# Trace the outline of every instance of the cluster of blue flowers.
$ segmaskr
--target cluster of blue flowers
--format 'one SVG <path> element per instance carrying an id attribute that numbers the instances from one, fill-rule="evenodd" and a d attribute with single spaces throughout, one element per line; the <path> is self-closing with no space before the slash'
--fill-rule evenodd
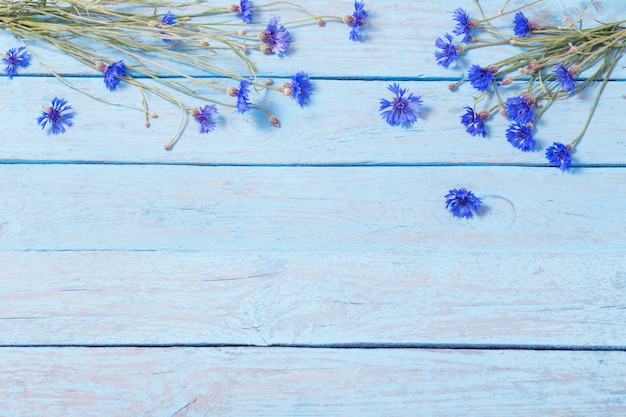
<path id="1" fill-rule="evenodd" d="M 236 102 L 232 105 L 238 114 L 243 114 L 253 109 L 259 109 L 265 112 L 271 124 L 280 126 L 278 119 L 260 106 L 251 103 L 250 96 L 251 86 L 281 91 L 298 105 L 303 106 L 309 102 L 313 89 L 309 74 L 304 71 L 299 71 L 280 87 L 270 87 L 270 82 L 261 83 L 252 76 L 234 77 L 238 82 L 237 87 L 231 87 L 225 90 Z M 287 54 L 292 42 L 291 34 L 280 22 L 280 17 L 272 16 L 266 26 L 258 34 L 258 38 L 261 42 L 259 48 L 262 52 L 275 55 L 281 58 Z M 48 125 L 51 133 L 55 135 L 65 133 L 67 128 L 73 126 L 74 110 L 64 98 L 55 97 L 50 105 L 44 106 L 44 111 L 36 120 L 43 130 Z M 153 25 L 157 30 L 158 37 L 166 44 L 166 48 L 175 48 L 186 39 L 179 34 L 186 34 L 183 21 L 170 9 L 158 19 Z M 96 68 L 102 72 L 104 84 L 107 90 L 112 92 L 120 88 L 121 82 L 133 80 L 132 67 L 127 66 L 124 59 L 109 63 L 96 62 Z M 20 69 L 28 67 L 31 62 L 31 55 L 25 45 L 17 48 L 12 48 L 0 56 L 5 66 L 4 70 L 9 78 L 13 78 Z M 184 108 L 197 123 L 201 134 L 209 133 L 215 129 L 218 110 L 216 104 L 208 104 L 195 108 Z M 351 27 L 349 39 L 356 42 L 361 41 L 362 31 L 368 15 L 363 1 L 355 1 L 353 14 L 343 17 L 334 17 L 335 20 L 342 20 Z M 241 0 L 227 8 L 227 12 L 239 14 L 244 24 L 253 24 L 254 10 L 251 0 Z M 405 110 L 405 115 L 398 119 L 402 122 L 412 120 L 410 115 L 414 108 Z M 145 108 L 146 116 L 157 117 L 156 113 L 150 112 Z M 325 22 L 318 17 L 317 23 L 322 26 Z M 238 35 L 243 36 L 248 32 L 240 30 Z M 408 101 L 415 101 L 411 94 Z"/>
<path id="2" fill-rule="evenodd" d="M 496 65 L 483 66 L 475 64 L 471 65 L 465 77 L 460 81 L 449 86 L 452 91 L 465 81 L 482 94 L 477 98 L 475 106 L 464 106 L 464 112 L 460 117 L 460 122 L 471 136 L 486 137 L 485 120 L 493 113 L 498 110 L 511 121 L 505 135 L 507 140 L 513 146 L 523 152 L 535 150 L 536 142 L 533 133 L 538 114 L 535 113 L 538 97 L 527 93 L 517 96 L 509 97 L 502 103 L 497 93 L 499 105 L 487 110 L 477 110 L 476 105 L 486 97 L 495 93 L 496 88 L 512 84 L 518 77 L 512 78 L 507 75 L 521 62 L 525 62 L 521 58 L 517 61 L 513 58 L 509 61 L 504 60 Z M 489 32 L 487 20 L 472 19 L 464 9 L 458 8 L 453 12 L 454 29 L 452 33 L 459 37 L 458 41 L 449 32 L 435 40 L 435 59 L 438 64 L 446 68 L 455 63 L 460 55 L 467 49 L 464 45 L 475 41 L 473 31 L 483 29 Z M 550 88 L 562 95 L 571 95 L 577 92 L 576 85 L 576 76 L 581 67 L 574 65 L 567 66 L 561 62 L 554 63 L 550 72 L 541 72 L 541 65 L 535 60 L 530 60 L 524 69 L 530 76 L 540 72 L 543 82 L 553 82 Z M 508 35 L 510 44 L 516 45 L 516 39 L 529 38 L 533 33 L 541 30 L 541 25 L 530 21 L 522 11 L 517 11 L 512 19 L 513 35 Z M 572 161 L 570 153 L 573 146 L 556 143 L 546 150 L 546 157 L 551 165 L 557 165 L 564 171 L 570 168 Z"/>

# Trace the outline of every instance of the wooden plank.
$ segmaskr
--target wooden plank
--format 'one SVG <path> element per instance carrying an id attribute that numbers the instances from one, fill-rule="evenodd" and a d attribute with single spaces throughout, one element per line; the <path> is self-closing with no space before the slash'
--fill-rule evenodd
<path id="1" fill-rule="evenodd" d="M 498 167 L 239 167 L 132 165 L 20 165 L 0 165 L 3 212 L 1 250 L 323 250 L 396 251 L 422 249 L 447 252 L 536 253 L 538 246 L 546 253 L 574 252 L 581 253 L 624 253 L 626 224 L 619 207 L 625 206 L 624 195 L 614 192 L 623 185 L 624 169 L 581 169 L 574 175 L 565 175 L 557 169 Z M 486 201 L 481 216 L 468 221 L 454 218 L 445 209 L 444 196 L 450 188 L 466 186 Z"/>
<path id="2" fill-rule="evenodd" d="M 0 252 L 0 280 L 0 345 L 241 345 L 456 345 L 534 345 L 586 347 L 599 346 L 626 348 L 626 261 L 622 254 L 604 254 L 590 249 L 588 254 L 530 252 L 526 254 L 508 253 L 444 253 L 432 250 L 361 252 L 286 251 L 172 252 Z"/>
<path id="3" fill-rule="evenodd" d="M 520 164 L 547 165 L 543 150 L 555 141 L 568 142 L 578 134 L 591 104 L 591 96 L 578 97 L 554 104 L 536 128 L 537 152 L 521 152 L 506 141 L 504 133 L 510 121 L 496 114 L 487 122 L 488 138 L 478 138 L 468 135 L 460 122 L 463 106 L 473 103 L 473 92 L 468 88 L 453 93 L 447 90 L 447 82 L 403 82 L 402 86 L 423 96 L 425 104 L 421 119 L 411 128 L 392 127 L 385 123 L 378 111 L 380 98 L 388 96 L 388 82 L 374 81 L 369 82 L 314 80 L 315 92 L 310 106 L 302 109 L 280 94 L 269 94 L 253 100 L 262 102 L 280 118 L 283 127 L 277 129 L 269 125 L 263 114 L 257 111 L 241 116 L 227 108 L 220 108 L 219 127 L 208 135 L 199 135 L 195 121 L 190 121 L 187 130 L 172 152 L 165 152 L 163 146 L 176 132 L 180 119 L 178 108 L 154 99 L 151 108 L 161 116 L 146 130 L 140 112 L 100 103 L 59 85 L 56 80 L 48 78 L 16 78 L 11 81 L 0 79 L 10 95 L 4 97 L 6 111 L 0 112 L 0 124 L 9 128 L 0 146 L 0 160 L 16 162 L 27 160 L 244 164 Z M 617 121 L 614 109 L 622 108 L 626 94 L 626 82 L 614 82 L 606 91 L 585 138 L 578 146 L 574 155 L 574 164 L 626 165 L 625 141 L 626 125 Z M 64 97 L 76 108 L 75 125 L 63 135 L 53 136 L 42 130 L 35 121 L 41 110 L 56 95 Z M 135 89 L 123 89 L 113 94 L 104 93 L 106 97 L 137 105 L 142 101 Z M 102 93 L 105 87 L 100 80 L 76 79 L 76 83 L 82 87 Z"/>
<path id="4" fill-rule="evenodd" d="M 369 16 L 363 29 L 363 43 L 354 43 L 348 39 L 350 27 L 342 23 L 328 23 L 323 29 L 314 24 L 300 26 L 292 29 L 293 47 L 283 60 L 253 52 L 249 56 L 258 66 L 262 74 L 289 76 L 298 71 L 304 69 L 317 76 L 338 77 L 403 77 L 420 78 L 443 77 L 459 77 L 465 72 L 468 61 L 486 65 L 513 54 L 513 48 L 488 48 L 470 51 L 462 65 L 453 65 L 447 69 L 437 65 L 434 56 L 436 39 L 447 32 L 451 33 L 455 25 L 452 16 L 456 7 L 463 7 L 473 17 L 481 17 L 471 0 L 445 3 L 435 8 L 430 0 L 413 0 L 409 3 L 403 0 L 388 0 L 383 3 L 379 2 L 365 1 Z M 564 16 L 573 21 L 589 0 L 546 0 L 525 10 L 530 19 L 551 26 L 561 24 Z M 597 22 L 618 21 L 626 18 L 621 0 L 604 0 L 589 7 L 583 16 L 584 26 L 593 26 Z M 64 55 L 44 47 L 34 45 L 34 49 L 46 63 L 61 73 L 94 74 L 95 70 L 75 62 Z M 315 13 L 343 16 L 353 12 L 353 0 L 309 0 L 298 2 Z M 303 18 L 301 13 L 287 11 L 287 7 L 276 7 L 258 15 L 258 22 L 262 25 L 274 14 L 280 15 L 284 22 Z M 502 7 L 504 2 L 500 0 L 481 0 L 480 3 L 486 15 L 492 18 Z M 228 69 L 235 69 L 243 67 L 222 54 L 215 60 Z M 512 16 L 495 22 L 505 32 L 512 33 Z M 19 44 L 8 33 L 0 33 L 0 44 L 9 46 Z M 40 74 L 46 71 L 34 62 L 31 67 L 19 72 L 26 74 Z M 529 4 L 527 0 L 512 0 L 506 10 L 511 10 Z M 617 65 L 616 76 L 624 78 L 626 71 L 623 66 Z M 247 26 L 250 32 L 261 29 L 255 26 Z M 115 59 L 123 58 L 113 53 Z"/>
<path id="5" fill-rule="evenodd" d="M 621 352 L 471 351 L 282 349 L 70 349 L 39 348 L 35 349 L 2 349 L 0 359 L 0 407 L 14 416 L 78 416 L 106 414 L 112 416 L 352 416 L 367 415 L 507 416 L 553 415 L 571 417 L 583 415 L 622 416 L 626 400 L 626 354 Z"/>

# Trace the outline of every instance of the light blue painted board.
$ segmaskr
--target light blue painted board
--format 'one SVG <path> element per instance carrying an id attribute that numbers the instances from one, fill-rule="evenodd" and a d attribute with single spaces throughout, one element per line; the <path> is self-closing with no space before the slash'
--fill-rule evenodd
<path id="1" fill-rule="evenodd" d="M 314 80 L 314 94 L 309 105 L 302 109 L 290 99 L 278 93 L 256 96 L 252 100 L 272 109 L 281 121 L 282 128 L 273 128 L 259 110 L 241 116 L 228 107 L 219 107 L 218 128 L 206 135 L 199 134 L 197 122 L 190 120 L 186 132 L 172 151 L 166 152 L 163 147 L 175 133 L 181 120 L 178 107 L 153 99 L 150 108 L 161 116 L 151 121 L 151 127 L 146 130 L 141 113 L 128 109 L 99 103 L 48 78 L 16 78 L 11 81 L 4 79 L 0 81 L 11 94 L 4 98 L 6 110 L 0 113 L 0 124 L 8 128 L 0 143 L 0 159 L 6 161 L 87 161 L 232 164 L 526 164 L 548 166 L 543 151 L 555 141 L 570 142 L 582 128 L 597 88 L 581 96 L 554 104 L 535 129 L 536 148 L 534 152 L 521 152 L 505 140 L 505 132 L 510 121 L 497 114 L 487 121 L 488 138 L 471 137 L 459 121 L 465 105 L 473 103 L 474 90 L 468 86 L 456 92 L 447 91 L 448 82 L 403 82 L 402 86 L 423 97 L 424 105 L 420 120 L 410 128 L 389 126 L 378 111 L 380 98 L 391 98 L 387 82 L 373 81 L 369 82 Z M 607 89 L 586 135 L 573 154 L 574 164 L 626 165 L 626 125 L 618 115 L 625 102 L 626 83 L 614 82 Z M 55 136 L 40 128 L 35 121 L 42 109 L 55 96 L 65 97 L 75 109 L 75 125 L 64 134 Z M 101 80 L 75 80 L 79 86 L 125 103 L 140 104 L 141 98 L 136 89 L 124 88 L 114 94 L 107 92 Z"/>
<path id="2" fill-rule="evenodd" d="M 0 407 L 14 417 L 105 415 L 112 416 L 334 416 L 460 416 L 478 417 L 519 416 L 622 416 L 626 399 L 626 362 L 624 352 L 456 351 L 400 350 L 252 349 L 40 349 L 1 349 L 0 361 Z"/>
<path id="3" fill-rule="evenodd" d="M 548 253 L 573 252 L 624 253 L 626 225 L 621 209 L 626 203 L 624 195 L 616 191 L 623 185 L 624 169 L 581 169 L 571 176 L 554 169 L 504 167 L 229 167 L 102 165 L 0 165 L 2 204 L 2 250 L 383 250 L 405 250 L 424 249 L 460 252 L 484 251 L 489 252 Z M 472 220 L 454 218 L 445 209 L 445 195 L 450 188 L 467 187 L 484 199 L 484 212 Z"/>
<path id="4" fill-rule="evenodd" d="M 30 345 L 258 345 L 391 345 L 430 346 L 467 345 L 506 347 L 537 345 L 578 348 L 626 348 L 626 260 L 622 254 L 584 253 L 544 253 L 540 245 L 533 253 L 485 253 L 480 245 L 475 252 L 459 253 L 423 249 L 378 251 L 114 251 L 92 252 L 54 251 L 0 252 L 0 289 L 0 346 Z"/>

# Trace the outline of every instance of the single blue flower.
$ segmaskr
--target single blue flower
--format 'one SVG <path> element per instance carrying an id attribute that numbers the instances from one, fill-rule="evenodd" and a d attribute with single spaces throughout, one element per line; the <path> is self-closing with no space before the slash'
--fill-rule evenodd
<path id="1" fill-rule="evenodd" d="M 262 32 L 260 38 L 265 44 L 264 52 L 273 53 L 280 57 L 288 50 L 291 42 L 291 36 L 284 26 L 278 26 L 280 18 L 274 15 L 270 20 L 264 32 Z"/>
<path id="2" fill-rule="evenodd" d="M 73 109 L 70 105 L 68 105 L 66 99 L 55 97 L 52 101 L 50 106 L 45 106 L 41 116 L 37 118 L 37 123 L 44 129 L 47 123 L 49 122 L 51 127 L 51 131 L 54 135 L 66 132 L 65 125 L 70 128 L 73 124 L 72 118 L 74 117 L 74 113 L 69 111 Z"/>
<path id="3" fill-rule="evenodd" d="M 532 135 L 532 127 L 518 122 L 514 122 L 514 123 L 510 125 L 506 132 L 507 141 L 517 148 L 524 152 L 527 152 L 533 149 L 535 145 L 535 141 Z"/>
<path id="4" fill-rule="evenodd" d="M 242 79 L 239 84 L 239 88 L 237 90 L 237 102 L 236 106 L 238 113 L 243 114 L 250 110 L 250 104 L 248 100 L 249 88 L 252 82 L 246 79 Z"/>
<path id="5" fill-rule="evenodd" d="M 513 120 L 522 124 L 530 123 L 533 122 L 534 116 L 533 105 L 534 107 L 534 100 L 530 95 L 524 94 L 526 95 L 511 97 L 507 98 L 505 105 L 506 115 Z"/>
<path id="6" fill-rule="evenodd" d="M 453 37 L 447 33 L 443 35 L 447 40 L 447 42 L 441 38 L 441 37 L 437 39 L 435 44 L 437 48 L 441 49 L 441 51 L 436 51 L 435 56 L 438 64 L 446 68 L 456 59 L 458 55 L 458 51 L 456 45 L 453 44 Z"/>
<path id="7" fill-rule="evenodd" d="M 17 75 L 17 67 L 25 68 L 29 66 L 31 57 L 26 48 L 24 47 L 20 47 L 18 48 L 11 48 L 3 55 L 2 60 L 6 65 L 5 72 L 10 79 L 15 75 Z"/>
<path id="8" fill-rule="evenodd" d="M 571 155 L 571 147 L 554 141 L 553 145 L 547 148 L 545 154 L 550 164 L 554 165 L 558 165 L 563 172 L 570 168 L 572 162 Z"/>
<path id="9" fill-rule="evenodd" d="M 446 207 L 455 217 L 464 218 L 471 218 L 476 211 L 482 206 L 482 199 L 476 196 L 470 191 L 464 188 L 460 188 L 458 189 L 451 189 L 445 197 L 446 201 Z"/>
<path id="10" fill-rule="evenodd" d="M 466 112 L 461 117 L 461 122 L 466 128 L 466 132 L 470 133 L 473 136 L 480 136 L 485 137 L 486 133 L 484 123 L 484 119 L 488 116 L 488 112 L 476 113 L 474 109 L 469 106 L 465 106 Z"/>
<path id="11" fill-rule="evenodd" d="M 365 19 L 368 15 L 366 10 L 364 10 L 364 1 L 355 1 L 354 6 L 355 10 L 351 16 L 345 16 L 344 21 L 352 26 L 350 33 L 350 39 L 355 42 L 360 41 L 360 30 L 363 26 L 365 22 Z"/>
<path id="12" fill-rule="evenodd" d="M 205 134 L 213 130 L 216 126 L 216 122 L 211 118 L 218 114 L 217 107 L 213 104 L 209 104 L 202 107 L 192 110 L 191 114 L 194 118 L 200 125 L 199 131 L 201 134 Z"/>
<path id="13" fill-rule="evenodd" d="M 245 23 L 251 23 L 253 15 L 252 10 L 252 5 L 250 1 L 251 0 L 240 0 L 240 4 L 238 8 L 239 13 L 240 12 L 242 20 Z"/>
<path id="14" fill-rule="evenodd" d="M 309 74 L 303 71 L 299 71 L 291 78 L 291 82 L 285 85 L 284 91 L 288 95 L 302 107 L 308 100 L 312 93 L 312 86 L 310 81 Z"/>
<path id="15" fill-rule="evenodd" d="M 162 27 L 162 25 L 169 26 L 177 26 L 176 19 L 177 18 L 175 14 L 170 11 L 169 11 L 162 17 L 161 21 L 161 25 L 156 25 L 157 29 Z M 166 38 L 161 39 L 166 43 L 171 43 L 171 39 Z M 165 36 L 169 36 L 170 35 L 166 32 L 160 32 L 161 34 Z"/>
<path id="16" fill-rule="evenodd" d="M 381 115 L 391 126 L 398 126 L 400 125 L 409 126 L 416 122 L 419 117 L 422 105 L 421 97 L 417 96 L 412 93 L 405 97 L 408 90 L 400 88 L 399 84 L 395 83 L 388 86 L 388 90 L 392 92 L 395 96 L 392 101 L 384 99 L 380 99 L 380 107 Z"/>
<path id="17" fill-rule="evenodd" d="M 482 67 L 475 64 L 468 70 L 468 78 L 470 82 L 473 87 L 480 91 L 484 91 L 488 89 L 492 82 L 494 77 L 498 70 L 498 68 L 492 65 L 487 67 Z"/>
<path id="18" fill-rule="evenodd" d="M 529 22 L 529 21 L 521 11 L 518 11 L 515 15 L 513 20 L 514 28 L 514 34 L 519 37 L 528 37 L 532 30 L 536 29 L 536 26 Z"/>
<path id="19" fill-rule="evenodd" d="M 563 90 L 574 94 L 574 85 L 575 81 L 574 78 L 570 72 L 564 65 L 560 64 L 556 64 L 554 70 L 552 74 L 556 77 L 557 82 L 558 82 Z"/>
<path id="20" fill-rule="evenodd" d="M 461 8 L 459 8 L 454 11 L 453 19 L 457 22 L 455 28 L 452 32 L 456 35 L 463 36 L 461 42 L 465 43 L 469 43 L 472 37 L 471 30 L 477 23 L 476 21 L 470 19 L 468 13 Z"/>
<path id="21" fill-rule="evenodd" d="M 111 90 L 115 90 L 117 86 L 120 82 L 122 78 L 126 75 L 126 66 L 123 60 L 120 60 L 109 65 L 106 69 L 104 75 L 104 82 L 107 89 Z"/>

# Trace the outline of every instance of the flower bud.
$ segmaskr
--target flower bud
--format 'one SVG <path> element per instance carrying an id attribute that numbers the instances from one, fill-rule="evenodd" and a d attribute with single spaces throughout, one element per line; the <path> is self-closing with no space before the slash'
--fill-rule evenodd
<path id="1" fill-rule="evenodd" d="M 239 93 L 239 92 L 238 88 L 234 87 L 230 87 L 228 88 L 227 89 L 227 94 L 232 97 L 237 97 Z"/>
<path id="2" fill-rule="evenodd" d="M 318 25 L 318 26 L 322 27 L 325 26 L 325 21 L 321 18 L 317 18 L 316 21 Z"/>
<path id="3" fill-rule="evenodd" d="M 238 35 L 241 36 L 245 36 L 247 33 L 247 31 L 242 29 L 238 31 Z"/>
<path id="4" fill-rule="evenodd" d="M 271 45 L 267 44 L 263 44 L 261 47 L 261 51 L 266 54 L 271 54 L 273 53 L 273 49 Z"/>
<path id="5" fill-rule="evenodd" d="M 286 83 L 282 85 L 282 88 L 285 96 L 291 96 L 293 91 L 293 85 L 290 83 Z"/>
<path id="6" fill-rule="evenodd" d="M 99 61 L 95 63 L 95 67 L 100 71 L 105 72 L 108 70 L 108 66 L 102 62 L 100 61 Z"/>
<path id="7" fill-rule="evenodd" d="M 269 122 L 274 126 L 276 127 L 280 127 L 280 123 L 278 119 L 274 115 L 270 115 L 268 118 Z"/>

